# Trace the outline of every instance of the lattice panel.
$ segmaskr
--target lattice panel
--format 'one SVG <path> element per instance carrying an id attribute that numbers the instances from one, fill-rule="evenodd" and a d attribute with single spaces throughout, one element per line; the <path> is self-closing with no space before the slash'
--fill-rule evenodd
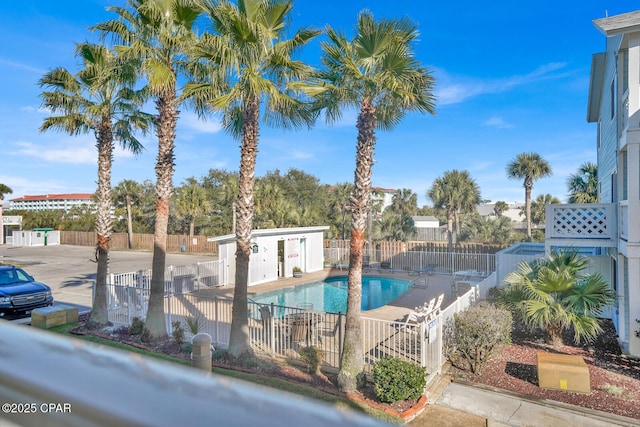
<path id="1" fill-rule="evenodd" d="M 558 235 L 595 238 L 611 238 L 607 226 L 607 219 L 606 210 L 601 207 L 577 207 L 575 208 L 566 208 L 554 209 L 553 224 L 554 232 Z"/>

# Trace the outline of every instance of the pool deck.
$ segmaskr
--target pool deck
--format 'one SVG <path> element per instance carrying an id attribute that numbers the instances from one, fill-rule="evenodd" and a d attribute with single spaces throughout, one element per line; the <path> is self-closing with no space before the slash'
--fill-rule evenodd
<path id="1" fill-rule="evenodd" d="M 444 300 L 442 304 L 443 309 L 452 303 L 454 299 L 452 294 L 451 281 L 453 277 L 449 274 L 435 274 L 430 276 L 420 276 L 418 283 L 421 287 L 412 287 L 405 293 L 395 300 L 384 306 L 363 312 L 363 316 L 373 318 L 392 321 L 396 320 L 400 321 L 405 319 L 408 313 L 416 307 L 433 298 L 437 298 L 440 294 L 444 294 Z M 300 278 L 281 278 L 276 281 L 249 287 L 249 296 L 279 289 L 317 281 L 321 281 L 328 277 L 337 276 L 347 276 L 347 269 L 331 268 L 325 268 L 324 270 L 305 274 Z M 365 276 L 373 276 L 390 277 L 412 281 L 419 277 L 405 272 L 397 272 L 380 271 L 375 268 L 364 272 Z M 233 298 L 234 284 L 202 291 L 205 295 Z M 424 285 L 424 277 L 427 281 L 426 289 Z"/>

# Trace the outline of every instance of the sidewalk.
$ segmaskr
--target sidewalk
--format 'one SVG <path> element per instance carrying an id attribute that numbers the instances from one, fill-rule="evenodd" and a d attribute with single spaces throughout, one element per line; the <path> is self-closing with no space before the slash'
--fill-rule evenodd
<path id="1" fill-rule="evenodd" d="M 431 416 L 427 410 L 411 423 L 412 426 L 478 426 L 482 425 L 495 426 L 568 427 L 572 426 L 587 427 L 640 426 L 640 420 L 633 419 L 616 415 L 546 400 L 529 398 L 530 397 L 506 392 L 489 387 L 473 385 L 457 382 L 453 382 L 446 386 L 442 393 L 431 406 Z M 443 422 L 436 422 L 435 414 L 443 417 Z"/>

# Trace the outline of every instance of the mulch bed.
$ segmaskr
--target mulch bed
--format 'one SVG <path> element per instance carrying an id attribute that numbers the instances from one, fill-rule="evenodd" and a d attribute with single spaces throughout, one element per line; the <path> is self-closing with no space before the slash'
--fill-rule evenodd
<path id="1" fill-rule="evenodd" d="M 640 419 L 640 359 L 628 357 L 622 353 L 617 341 L 615 329 L 611 321 L 604 321 L 604 331 L 596 341 L 590 345 L 564 345 L 558 348 L 551 347 L 544 342 L 541 333 L 532 333 L 520 327 L 515 327 L 512 336 L 512 344 L 503 347 L 486 363 L 479 376 L 453 366 L 448 372 L 455 377 L 461 378 L 473 383 L 483 384 L 514 392 L 565 403 L 633 418 Z M 582 356 L 588 365 L 590 377 L 591 393 L 585 394 L 564 391 L 543 389 L 538 386 L 537 371 L 537 354 L 540 351 Z M 573 336 L 571 332 L 567 332 L 564 337 L 564 343 L 571 343 Z"/>

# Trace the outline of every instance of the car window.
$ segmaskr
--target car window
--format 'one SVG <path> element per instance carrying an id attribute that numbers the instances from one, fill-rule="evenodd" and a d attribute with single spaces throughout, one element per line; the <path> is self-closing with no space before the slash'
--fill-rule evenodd
<path id="1" fill-rule="evenodd" d="M 15 270 L 16 276 L 16 281 L 21 282 L 29 282 L 32 280 L 31 279 L 27 273 L 22 270 L 18 269 Z"/>

